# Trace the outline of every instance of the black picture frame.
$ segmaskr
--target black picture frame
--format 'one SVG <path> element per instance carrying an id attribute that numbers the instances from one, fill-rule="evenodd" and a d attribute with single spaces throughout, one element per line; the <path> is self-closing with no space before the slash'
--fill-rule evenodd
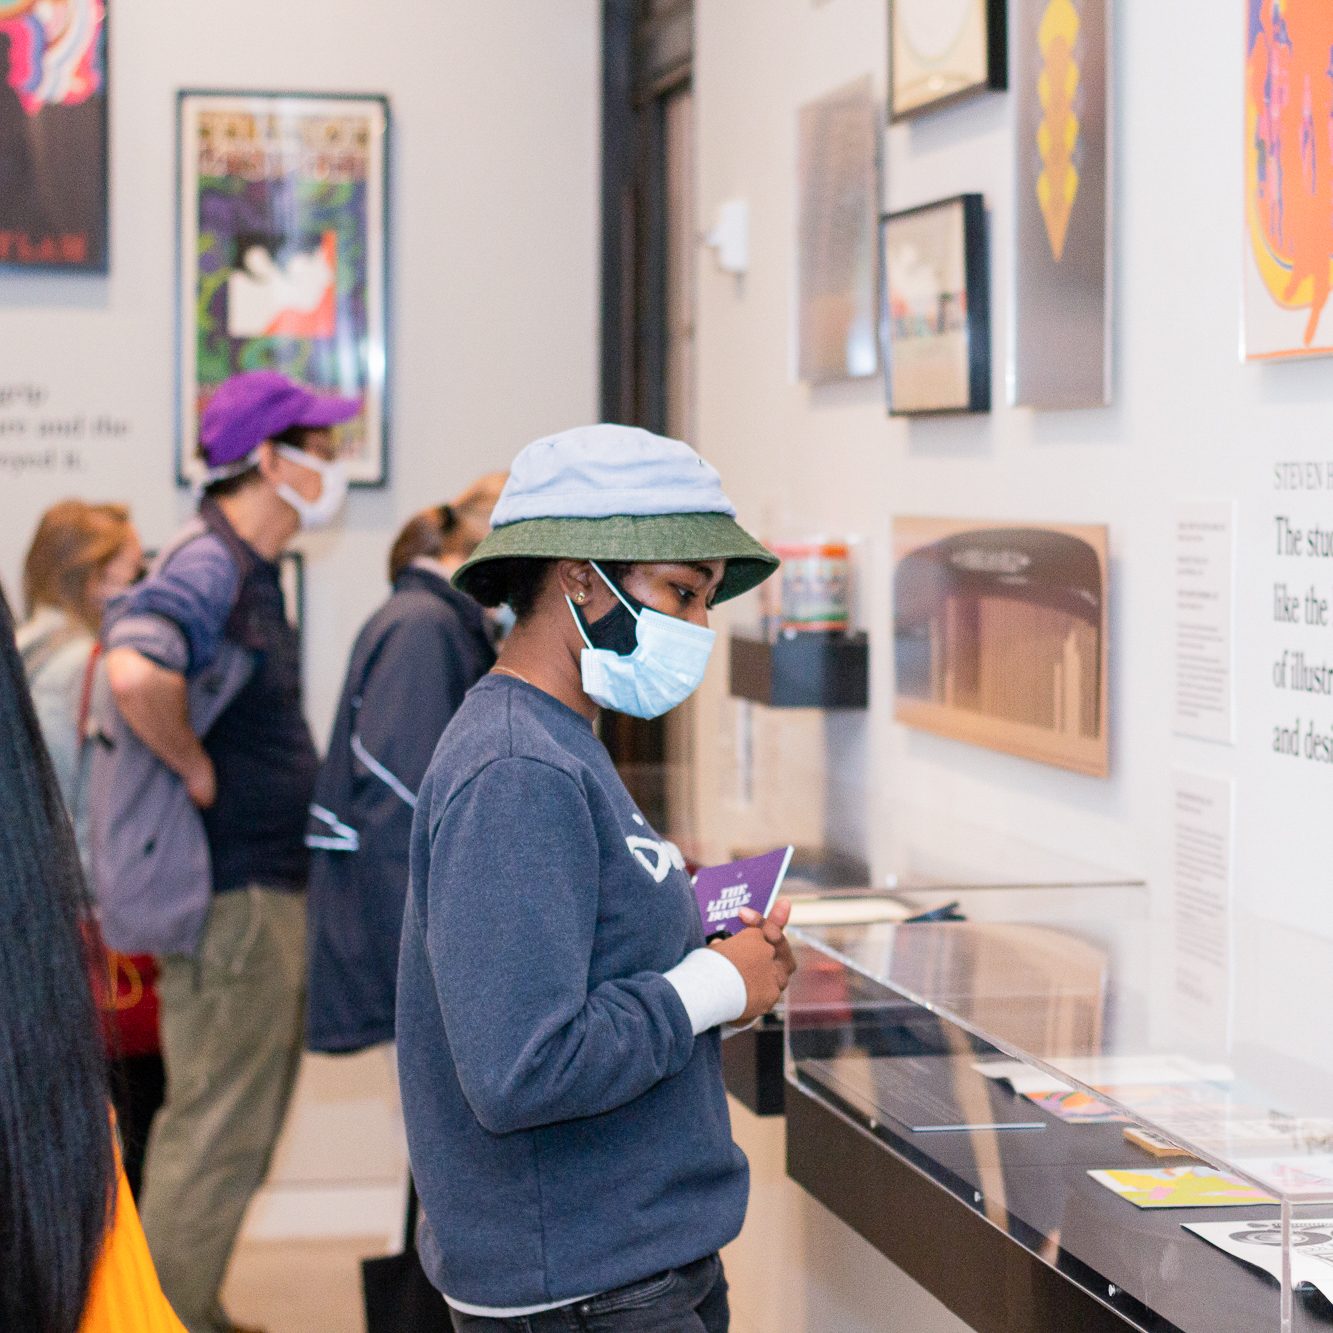
<path id="1" fill-rule="evenodd" d="M 924 416 L 990 412 L 991 405 L 991 356 L 988 246 L 984 196 L 970 192 L 880 216 L 879 271 L 881 356 L 888 412 L 894 416 Z M 905 290 L 900 269 L 911 262 L 907 247 L 926 251 L 917 276 L 931 277 L 931 265 L 943 270 L 932 312 L 894 311 L 894 295 Z M 953 334 L 964 334 L 961 353 Z"/>
<path id="2" fill-rule="evenodd" d="M 984 68 L 930 70 L 929 62 L 924 60 L 911 82 L 915 87 L 922 79 L 939 82 L 939 91 L 933 95 L 916 96 L 908 90 L 907 72 L 901 67 L 900 58 L 906 45 L 904 8 L 917 5 L 933 9 L 938 0 L 888 0 L 888 63 L 889 73 L 888 118 L 890 123 L 907 121 L 992 91 L 1004 91 L 1008 84 L 1007 0 L 968 0 L 985 28 L 982 39 Z"/>
<path id="3" fill-rule="evenodd" d="M 12 192 L 0 204 L 0 273 L 47 273 L 105 275 L 110 269 L 109 151 L 110 53 L 113 0 L 95 0 L 90 10 L 97 26 L 96 48 L 87 55 L 96 67 L 100 90 L 80 94 L 77 81 L 87 82 L 87 71 L 76 65 L 66 77 L 72 86 L 65 102 L 49 104 L 34 112 L 25 109 L 19 91 L 8 83 L 8 68 L 0 77 L 0 97 L 6 101 L 0 121 L 0 161 Z M 37 202 L 31 217 L 36 229 L 30 232 L 13 180 L 23 180 L 25 170 L 31 175 L 30 187 L 46 198 Z M 62 174 L 76 184 L 63 189 L 50 178 Z M 16 32 L 5 35 L 11 61 Z M 23 21 L 15 14 L 8 22 L 13 26 Z"/>
<path id="4" fill-rule="evenodd" d="M 269 121 L 280 116 L 280 108 L 323 109 L 326 114 L 356 108 L 378 123 L 380 141 L 369 157 L 365 177 L 368 193 L 364 240 L 367 247 L 365 309 L 367 351 L 364 358 L 365 384 L 313 384 L 318 391 L 359 394 L 367 400 L 367 451 L 349 458 L 352 489 L 384 489 L 390 484 L 392 407 L 391 172 L 394 121 L 388 96 L 377 92 L 188 88 L 176 92 L 175 401 L 175 470 L 177 486 L 198 485 L 203 470 L 195 455 L 194 396 L 200 384 L 197 333 L 200 314 L 196 284 L 199 274 L 199 236 L 187 230 L 199 214 L 199 165 L 188 156 L 197 150 L 195 116 L 202 110 L 254 112 Z"/>

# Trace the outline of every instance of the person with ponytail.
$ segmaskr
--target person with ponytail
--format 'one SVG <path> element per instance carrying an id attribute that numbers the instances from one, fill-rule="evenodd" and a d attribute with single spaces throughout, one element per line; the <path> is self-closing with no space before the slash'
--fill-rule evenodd
<path id="1" fill-rule="evenodd" d="M 91 909 L 72 828 L 29 694 L 9 606 L 0 594 L 0 809 L 0 984 L 7 1000 L 0 1007 L 0 1242 L 0 1328 L 49 1333 L 183 1333 L 158 1284 L 115 1146 L 105 1059 L 91 984 Z"/>
<path id="2" fill-rule="evenodd" d="M 309 901 L 310 954 L 307 1046 L 316 1052 L 346 1053 L 393 1041 L 398 951 L 407 881 L 408 846 L 416 793 L 440 736 L 467 692 L 495 663 L 491 626 L 479 604 L 448 582 L 486 534 L 491 511 L 508 474 L 482 476 L 452 502 L 421 511 L 407 521 L 391 547 L 387 568 L 393 592 L 362 628 L 352 650 L 328 752 L 317 783 L 307 841 L 312 850 Z"/>

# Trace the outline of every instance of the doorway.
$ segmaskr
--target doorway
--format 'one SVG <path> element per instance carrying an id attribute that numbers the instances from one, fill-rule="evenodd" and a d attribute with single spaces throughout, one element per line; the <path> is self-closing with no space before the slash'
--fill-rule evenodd
<path id="1" fill-rule="evenodd" d="M 604 0 L 602 338 L 601 417 L 690 441 L 694 436 L 695 202 L 694 108 L 692 85 L 694 0 Z M 691 728 L 683 718 L 643 720 L 607 712 L 602 717 L 602 738 L 646 818 L 661 831 L 670 828 L 671 760 L 678 764 L 687 757 Z"/>

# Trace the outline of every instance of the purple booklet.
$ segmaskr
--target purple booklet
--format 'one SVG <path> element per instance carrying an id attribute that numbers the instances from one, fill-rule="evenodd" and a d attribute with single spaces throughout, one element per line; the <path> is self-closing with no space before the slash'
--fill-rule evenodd
<path id="1" fill-rule="evenodd" d="M 706 936 L 711 937 L 717 934 L 733 934 L 745 927 L 739 915 L 741 908 L 750 907 L 767 917 L 776 898 L 793 854 L 793 846 L 787 846 L 762 855 L 700 870 L 694 878 L 693 885 Z"/>

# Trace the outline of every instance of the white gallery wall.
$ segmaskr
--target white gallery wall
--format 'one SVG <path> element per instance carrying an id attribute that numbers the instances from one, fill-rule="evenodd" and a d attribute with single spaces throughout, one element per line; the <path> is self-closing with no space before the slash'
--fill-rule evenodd
<path id="1" fill-rule="evenodd" d="M 1043 412 L 1008 407 L 1005 374 L 1012 298 L 1014 107 L 1021 90 L 984 96 L 884 130 L 883 207 L 893 211 L 970 191 L 985 194 L 989 223 L 994 411 L 983 416 L 888 418 L 880 378 L 811 389 L 794 375 L 797 108 L 869 73 L 882 102 L 887 86 L 887 4 L 882 0 L 701 0 L 697 10 L 698 226 L 706 234 L 725 200 L 749 203 L 749 271 L 739 278 L 721 271 L 706 247 L 698 252 L 698 440 L 749 520 L 770 536 L 860 536 L 860 620 L 871 636 L 871 707 L 866 715 L 768 711 L 727 700 L 720 670 L 698 704 L 696 742 L 704 773 L 696 816 L 704 841 L 721 850 L 791 838 L 863 853 L 877 877 L 887 872 L 890 812 L 904 800 L 1148 882 L 1156 916 L 1153 943 L 1171 939 L 1177 770 L 1234 784 L 1234 982 L 1209 998 L 1221 1043 L 1233 1008 L 1232 1049 L 1266 1063 L 1265 1076 L 1305 1111 L 1333 1109 L 1328 1060 L 1289 1017 L 1333 986 L 1327 961 L 1333 929 L 1333 881 L 1321 829 L 1333 791 L 1333 769 L 1308 739 L 1329 733 L 1333 704 L 1274 683 L 1284 651 L 1318 662 L 1333 656 L 1333 629 L 1274 622 L 1274 588 L 1333 595 L 1329 559 L 1277 554 L 1277 515 L 1305 531 L 1333 526 L 1327 464 L 1333 456 L 1333 364 L 1327 359 L 1244 365 L 1239 356 L 1244 237 L 1242 174 L 1245 7 L 1198 0 L 1166 7 L 1129 0 L 1112 5 L 1114 359 L 1113 404 L 1098 410 Z M 895 514 L 1110 525 L 1111 776 L 1097 780 L 908 729 L 893 722 L 890 521 Z M 1214 744 L 1173 734 L 1177 514 L 1181 503 L 1235 502 L 1235 744 Z M 1276 729 L 1302 719 L 1299 755 L 1275 752 Z M 1170 1022 L 1175 956 L 1167 951 L 1158 1017 Z M 754 617 L 744 604 L 723 614 L 732 624 Z M 1188 87 L 1181 80 L 1180 52 L 1189 51 Z"/>
<path id="2" fill-rule="evenodd" d="M 178 88 L 345 91 L 388 94 L 392 117 L 390 216 L 390 484 L 384 491 L 353 491 L 342 526 L 308 543 L 305 666 L 309 714 L 320 742 L 327 733 L 352 636 L 387 591 L 385 564 L 391 535 L 413 510 L 448 498 L 479 473 L 505 465 L 521 445 L 541 433 L 594 418 L 597 400 L 600 8 L 593 0 L 438 0 L 393 10 L 342 0 L 125 0 L 111 8 L 111 269 L 106 278 L 0 274 L 0 582 L 17 602 L 23 553 L 40 510 L 66 495 L 130 502 L 148 545 L 164 542 L 190 505 L 173 480 L 175 98 Z M 402 1151 L 394 1129 L 387 1063 L 374 1056 L 308 1065 L 269 1197 L 254 1223 L 263 1230 L 388 1230 L 396 1215 Z M 6 442 L 4 424 L 21 418 L 36 429 L 85 420 L 84 429 L 63 442 L 80 457 L 78 466 L 23 470 L 12 461 L 33 448 Z M 116 423 L 112 434 L 93 435 L 92 422 L 103 417 Z"/>
<path id="3" fill-rule="evenodd" d="M 307 680 L 311 718 L 321 739 L 331 718 L 345 654 L 357 626 L 386 591 L 383 572 L 391 533 L 413 510 L 452 496 L 476 474 L 505 465 L 523 443 L 546 431 L 592 419 L 597 403 L 600 9 L 592 0 L 443 0 L 391 14 L 350 0 L 236 0 L 221 6 L 200 1 L 130 0 L 113 7 L 110 38 L 111 268 L 108 277 L 0 274 L 0 581 L 16 600 L 22 554 L 40 509 L 65 495 L 130 501 L 149 545 L 161 543 L 187 510 L 190 498 L 173 484 L 175 327 L 175 99 L 178 88 L 339 91 L 387 94 L 391 109 L 390 257 L 390 485 L 382 491 L 354 490 L 340 530 L 309 543 Z M 4 422 L 21 415 L 35 422 L 107 417 L 124 426 L 123 434 L 74 439 L 83 467 L 19 471 L 5 464 Z M 30 385 L 44 396 L 36 406 L 21 391 Z"/>
<path id="4" fill-rule="evenodd" d="M 1272 680 L 1284 650 L 1333 657 L 1333 630 L 1274 624 L 1274 583 L 1330 598 L 1329 561 L 1277 555 L 1275 517 L 1284 513 L 1304 529 L 1333 526 L 1327 464 L 1333 457 L 1333 361 L 1242 364 L 1244 4 L 1197 0 L 1166 6 L 1135 0 L 1112 2 L 1114 361 L 1112 406 L 1098 410 L 1043 412 L 1008 407 L 1005 374 L 1012 303 L 1014 107 L 1021 90 L 987 95 L 884 130 L 882 207 L 893 211 L 970 191 L 984 193 L 989 220 L 993 412 L 980 417 L 888 418 L 880 378 L 813 389 L 795 378 L 798 108 L 870 73 L 882 106 L 887 92 L 887 0 L 698 0 L 696 73 L 699 233 L 706 234 L 726 200 L 749 204 L 749 269 L 742 278 L 722 272 L 706 247 L 698 251 L 698 441 L 748 520 L 770 536 L 860 536 L 860 622 L 871 634 L 871 705 L 865 715 L 766 710 L 727 699 L 725 670 L 715 671 L 697 707 L 695 744 L 703 772 L 695 815 L 702 842 L 718 853 L 792 840 L 862 853 L 877 879 L 887 873 L 890 812 L 904 802 L 1146 880 L 1158 925 L 1142 929 L 1144 951 L 1164 943 L 1154 1021 L 1162 1043 L 1181 1040 L 1176 990 L 1173 771 L 1184 770 L 1234 784 L 1233 981 L 1217 976 L 1201 1020 L 1234 1057 L 1301 1113 L 1333 1112 L 1330 1057 L 1298 1015 L 1327 1009 L 1332 986 L 1333 880 L 1323 831 L 1333 793 L 1333 766 L 1303 753 L 1311 720 L 1326 735 L 1333 710 L 1325 699 L 1278 689 Z M 1101 781 L 904 728 L 893 721 L 890 518 L 897 515 L 1109 524 L 1111 560 L 1111 777 Z M 1235 744 L 1211 744 L 1173 734 L 1176 523 L 1181 502 L 1235 501 Z M 1275 729 L 1302 717 L 1301 756 L 1274 753 Z M 871 1306 L 836 1327 L 879 1327 Z M 743 603 L 718 618 L 735 625 L 755 616 Z M 808 1253 L 831 1241 L 813 1230 L 805 1240 Z"/>
<path id="5" fill-rule="evenodd" d="M 1329 868 L 1315 828 L 1333 792 L 1333 764 L 1273 753 L 1273 725 L 1300 712 L 1327 731 L 1329 708 L 1274 690 L 1271 672 L 1287 643 L 1317 656 L 1333 648 L 1333 632 L 1303 627 L 1285 637 L 1271 615 L 1275 579 L 1328 596 L 1333 582 L 1317 561 L 1281 563 L 1275 555 L 1275 514 L 1289 513 L 1306 528 L 1333 520 L 1333 497 L 1276 490 L 1276 464 L 1333 458 L 1333 361 L 1243 364 L 1238 356 L 1242 262 L 1243 6 L 1113 4 L 1113 116 L 1114 388 L 1109 408 L 1045 413 L 1005 405 L 1012 250 L 1013 93 L 989 94 L 884 131 L 883 205 L 891 211 L 974 190 L 985 195 L 989 224 L 994 410 L 988 415 L 908 419 L 887 417 L 879 377 L 812 389 L 794 373 L 797 108 L 869 72 L 882 98 L 886 88 L 887 5 L 881 0 L 701 0 L 698 10 L 699 227 L 705 233 L 727 199 L 749 203 L 750 268 L 742 278 L 723 273 L 703 246 L 698 257 L 698 439 L 750 521 L 771 535 L 852 534 L 862 538 L 860 619 L 871 635 L 871 709 L 864 717 L 758 711 L 754 749 L 837 787 L 854 809 L 763 773 L 747 801 L 737 774 L 734 708 L 715 679 L 701 727 L 713 750 L 714 810 L 773 835 L 787 822 L 809 825 L 811 796 L 830 835 L 882 868 L 887 810 L 905 797 L 1105 867 L 1140 875 L 1165 894 L 1170 884 L 1171 770 L 1178 766 L 1235 778 L 1237 808 L 1236 901 L 1245 912 L 1333 937 Z M 889 524 L 893 514 L 1109 524 L 1111 551 L 1111 778 L 1096 780 L 907 729 L 893 723 Z M 1173 735 L 1175 519 L 1182 501 L 1237 501 L 1236 744 L 1210 744 Z M 1179 51 L 1191 51 L 1188 93 L 1179 86 Z M 743 621 L 755 612 L 742 604 L 728 618 Z"/>

